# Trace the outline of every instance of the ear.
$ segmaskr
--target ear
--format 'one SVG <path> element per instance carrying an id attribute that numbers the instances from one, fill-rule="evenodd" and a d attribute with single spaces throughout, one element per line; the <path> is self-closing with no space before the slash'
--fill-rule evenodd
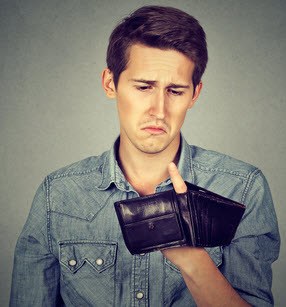
<path id="1" fill-rule="evenodd" d="M 107 68 L 105 69 L 104 69 L 101 76 L 102 80 L 102 86 L 105 92 L 107 97 L 110 98 L 115 98 L 116 96 L 116 92 L 115 85 L 113 79 L 113 73 Z"/>
<path id="2" fill-rule="evenodd" d="M 189 109 L 193 107 L 194 104 L 198 98 L 202 89 L 203 85 L 201 81 L 197 84 L 197 85 L 193 94 L 193 96 L 189 104 L 189 108 L 188 106 Z"/>

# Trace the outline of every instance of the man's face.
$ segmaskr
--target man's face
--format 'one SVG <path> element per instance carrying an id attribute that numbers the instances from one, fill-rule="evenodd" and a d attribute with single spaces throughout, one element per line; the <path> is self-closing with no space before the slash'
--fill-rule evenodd
<path id="1" fill-rule="evenodd" d="M 129 62 L 126 69 L 121 73 L 116 91 L 113 83 L 111 85 L 114 90 L 114 97 L 116 97 L 120 124 L 120 146 L 131 146 L 142 152 L 150 154 L 156 154 L 174 146 L 178 146 L 180 139 L 180 130 L 184 120 L 187 110 L 192 107 L 199 94 L 201 88 L 201 84 L 196 87 L 195 94 L 192 82 L 192 78 L 194 67 L 194 63 L 183 54 L 173 50 L 163 50 L 142 45 L 136 44 L 130 48 Z"/>

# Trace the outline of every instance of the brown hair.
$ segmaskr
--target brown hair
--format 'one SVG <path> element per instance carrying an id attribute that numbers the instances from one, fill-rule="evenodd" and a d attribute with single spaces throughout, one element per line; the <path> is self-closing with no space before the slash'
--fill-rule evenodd
<path id="1" fill-rule="evenodd" d="M 171 49 L 176 50 L 184 54 L 195 63 L 195 67 L 192 80 L 194 87 L 199 83 L 207 65 L 208 58 L 206 38 L 204 30 L 196 19 L 187 13 L 173 7 L 151 6 L 143 6 L 121 21 L 116 27 L 111 34 L 107 51 L 107 65 L 113 74 L 115 86 L 117 87 L 121 72 L 125 70 L 129 59 L 129 50 L 132 45 L 137 43 L 152 47 L 159 48 L 164 50 Z"/>

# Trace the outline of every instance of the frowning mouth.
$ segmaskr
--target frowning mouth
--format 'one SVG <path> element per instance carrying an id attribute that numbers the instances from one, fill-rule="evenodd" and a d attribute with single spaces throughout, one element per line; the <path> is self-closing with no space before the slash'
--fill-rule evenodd
<path id="1" fill-rule="evenodd" d="M 155 135 L 165 134 L 166 133 L 166 129 L 162 126 L 148 126 L 141 129 L 142 130 L 148 133 Z"/>

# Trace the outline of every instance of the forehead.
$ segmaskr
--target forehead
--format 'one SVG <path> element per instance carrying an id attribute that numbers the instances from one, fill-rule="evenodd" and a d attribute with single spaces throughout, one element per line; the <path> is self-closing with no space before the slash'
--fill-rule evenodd
<path id="1" fill-rule="evenodd" d="M 175 50 L 168 49 L 164 50 L 139 44 L 135 44 L 130 47 L 128 54 L 129 55 L 125 73 L 138 76 L 138 74 L 145 78 L 147 77 L 154 78 L 158 77 L 158 75 L 165 75 L 173 78 L 180 79 L 191 79 L 195 65 L 193 61 L 183 54 Z"/>

